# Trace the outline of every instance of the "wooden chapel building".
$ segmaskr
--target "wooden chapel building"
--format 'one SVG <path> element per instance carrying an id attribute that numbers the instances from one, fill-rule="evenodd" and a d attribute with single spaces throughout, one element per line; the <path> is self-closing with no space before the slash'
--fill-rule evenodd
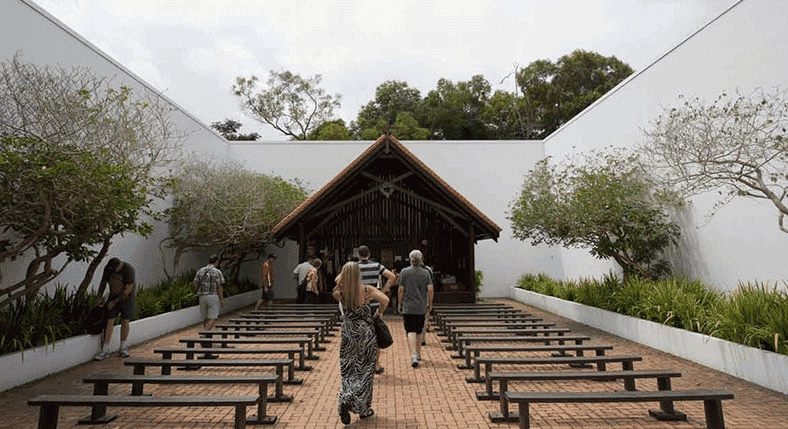
<path id="1" fill-rule="evenodd" d="M 390 269 L 409 266 L 408 255 L 412 249 L 420 249 L 424 254 L 425 263 L 433 268 L 437 279 L 435 301 L 439 303 L 475 302 L 475 244 L 480 240 L 492 239 L 497 241 L 501 228 L 486 216 L 430 169 L 393 136 L 383 135 L 335 177 L 286 216 L 271 230 L 276 241 L 289 238 L 299 243 L 299 260 L 303 261 L 310 257 L 323 257 L 337 270 L 346 262 L 355 258 L 358 246 L 367 245 L 372 253 L 372 259 L 380 262 Z"/>

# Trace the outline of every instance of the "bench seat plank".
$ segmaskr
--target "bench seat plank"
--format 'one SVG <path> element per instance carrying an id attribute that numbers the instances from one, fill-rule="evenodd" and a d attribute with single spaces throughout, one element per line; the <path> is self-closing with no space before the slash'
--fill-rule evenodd
<path id="1" fill-rule="evenodd" d="M 706 425 L 708 429 L 724 429 L 724 421 L 721 402 L 723 400 L 734 399 L 734 394 L 728 391 L 716 390 L 670 390 L 668 391 L 627 391 L 605 392 L 508 392 L 504 394 L 508 401 L 518 403 L 520 412 L 519 417 L 520 429 L 530 429 L 529 407 L 531 403 L 591 403 L 614 402 L 652 402 L 668 400 L 673 401 L 703 400 L 706 418 Z M 651 415 L 655 416 L 659 412 L 649 411 Z"/>
<path id="2" fill-rule="evenodd" d="M 84 378 L 83 383 L 94 383 L 94 395 L 108 395 L 108 384 L 132 384 L 131 396 L 143 396 L 144 384 L 180 385 L 191 384 L 257 384 L 260 397 L 258 404 L 258 415 L 246 423 L 267 424 L 274 424 L 278 418 L 274 416 L 267 416 L 267 386 L 281 381 L 281 376 L 256 375 L 236 376 L 183 376 L 137 375 L 99 374 L 93 374 Z M 94 406 L 90 419 L 92 421 L 96 421 L 104 417 L 106 406 Z"/>
<path id="3" fill-rule="evenodd" d="M 128 407 L 166 407 L 207 406 L 214 407 L 221 406 L 235 406 L 235 429 L 242 429 L 246 428 L 246 407 L 256 405 L 261 397 L 254 395 L 230 396 L 175 396 L 161 397 L 139 396 L 105 396 L 83 395 L 57 395 L 50 394 L 38 396 L 28 401 L 28 405 L 41 407 L 39 415 L 39 429 L 56 429 L 59 406 L 87 406 L 98 405 Z"/>
<path id="4" fill-rule="evenodd" d="M 612 350 L 614 346 L 607 344 L 595 344 L 555 345 L 515 345 L 510 344 L 506 345 L 470 345 L 466 347 L 465 354 L 465 365 L 457 365 L 458 369 L 469 369 L 473 368 L 472 359 L 478 359 L 481 352 L 536 352 L 559 352 L 562 356 L 571 351 L 576 353 L 577 357 L 582 357 L 584 351 L 594 351 L 597 356 L 603 356 L 606 350 Z"/>
<path id="5" fill-rule="evenodd" d="M 486 376 L 492 371 L 492 364 L 531 365 L 597 364 L 597 371 L 605 371 L 607 363 L 621 362 L 623 370 L 632 370 L 634 361 L 642 361 L 642 357 L 637 355 L 608 355 L 604 356 L 562 356 L 540 357 L 509 356 L 499 357 L 479 357 L 475 359 L 474 366 L 474 377 L 465 378 L 468 383 L 481 383 L 486 381 Z M 483 364 L 485 371 L 485 377 L 481 377 L 481 368 Z"/>
<path id="6" fill-rule="evenodd" d="M 589 341 L 592 337 L 585 335 L 567 335 L 545 336 L 466 336 L 464 335 L 459 337 L 457 342 L 458 346 L 458 353 L 452 356 L 452 358 L 461 359 L 466 357 L 467 352 L 465 351 L 471 343 L 490 342 L 527 343 L 542 342 L 546 345 L 555 342 L 561 345 L 568 341 L 572 341 L 576 344 L 581 346 L 584 341 Z"/>
<path id="7" fill-rule="evenodd" d="M 195 354 L 287 354 L 290 359 L 297 355 L 299 365 L 294 368 L 297 370 L 304 371 L 308 371 L 313 368 L 304 364 L 304 353 L 301 347 L 254 348 L 188 348 L 166 347 L 154 348 L 153 352 L 157 354 L 161 354 L 163 359 L 171 359 L 173 354 L 185 354 L 186 360 L 195 360 L 201 363 L 209 359 L 195 359 Z"/>
<path id="8" fill-rule="evenodd" d="M 199 360 L 197 366 L 218 367 L 252 367 L 271 366 L 275 367 L 278 380 L 276 384 L 275 395 L 267 398 L 267 402 L 291 402 L 292 396 L 283 394 L 283 384 L 296 385 L 302 384 L 303 380 L 299 379 L 295 379 L 293 371 L 294 363 L 294 359 L 276 359 L 254 360 L 232 359 L 226 360 L 219 359 L 215 360 Z M 145 375 L 146 366 L 157 366 L 161 367 L 161 375 L 171 375 L 171 370 L 173 367 L 191 369 L 190 366 L 195 365 L 195 360 L 183 359 L 184 360 L 166 359 L 129 358 L 123 361 L 125 366 L 132 366 L 134 375 Z M 285 366 L 289 369 L 289 376 L 287 380 L 283 380 L 283 375 Z"/>

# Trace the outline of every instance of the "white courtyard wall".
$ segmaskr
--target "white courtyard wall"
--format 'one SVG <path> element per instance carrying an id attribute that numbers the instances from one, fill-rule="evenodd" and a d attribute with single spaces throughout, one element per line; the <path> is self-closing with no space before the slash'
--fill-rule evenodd
<path id="1" fill-rule="evenodd" d="M 788 27 L 784 24 L 788 13 L 788 2 L 768 2 L 747 0 L 738 3 L 649 66 L 622 83 L 544 141 L 546 154 L 558 160 L 569 154 L 579 154 L 608 146 L 633 147 L 645 140 L 644 132 L 665 107 L 680 106 L 679 95 L 694 97 L 710 102 L 723 92 L 748 94 L 757 88 L 788 88 Z M 698 278 L 723 290 L 735 289 L 739 282 L 766 281 L 772 284 L 788 280 L 788 267 L 785 263 L 785 256 L 788 251 L 788 234 L 778 231 L 776 211 L 769 203 L 740 199 L 722 208 L 710 219 L 706 219 L 717 197 L 713 193 L 692 199 L 688 212 L 682 215 L 683 239 L 677 252 L 682 258 L 674 262 L 685 274 Z M 586 250 L 562 250 L 563 274 L 566 279 L 604 275 L 614 269 L 613 263 L 603 263 L 592 258 Z"/>

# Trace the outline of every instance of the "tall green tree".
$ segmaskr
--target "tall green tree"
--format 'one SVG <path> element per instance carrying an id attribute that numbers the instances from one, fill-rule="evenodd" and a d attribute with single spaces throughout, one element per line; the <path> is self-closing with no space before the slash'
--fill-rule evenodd
<path id="1" fill-rule="evenodd" d="M 34 296 L 43 285 L 55 278 L 71 261 L 90 262 L 77 292 L 84 293 L 115 235 L 126 233 L 148 234 L 152 228 L 145 215 L 155 215 L 150 208 L 151 197 L 162 196 L 162 170 L 178 155 L 183 136 L 169 120 L 170 107 L 154 94 L 136 93 L 127 87 L 113 88 L 110 79 L 95 74 L 88 68 L 67 69 L 24 63 L 17 54 L 12 60 L 0 62 L 0 199 L 0 232 L 0 263 L 20 257 L 30 258 L 23 281 L 0 288 L 0 306 L 4 306 L 21 296 Z"/>
<path id="2" fill-rule="evenodd" d="M 592 154 L 579 162 L 560 166 L 551 163 L 549 158 L 541 161 L 527 175 L 519 197 L 511 206 L 510 220 L 514 236 L 521 240 L 530 240 L 533 245 L 542 244 L 589 248 L 592 255 L 600 259 L 613 259 L 622 268 L 625 279 L 634 276 L 654 279 L 669 272 L 669 264 L 661 256 L 663 249 L 675 242 L 680 234 L 679 226 L 668 217 L 669 210 L 682 204 L 675 195 L 657 187 L 636 155 L 612 150 L 607 152 Z"/>
<path id="3" fill-rule="evenodd" d="M 345 124 L 344 120 L 340 119 L 323 122 L 310 132 L 307 138 L 309 140 L 352 140 L 351 132 Z"/>
<path id="4" fill-rule="evenodd" d="M 259 139 L 260 135 L 255 132 L 244 134 L 240 133 L 239 131 L 242 126 L 240 122 L 235 121 L 231 119 L 226 119 L 223 121 L 212 122 L 210 126 L 222 135 L 226 140 L 233 141 L 255 141 Z"/>
<path id="5" fill-rule="evenodd" d="M 487 128 L 482 119 L 482 114 L 491 92 L 491 87 L 488 81 L 481 75 L 475 75 L 470 81 L 454 83 L 449 80 L 441 78 L 438 82 L 435 90 L 430 91 L 423 101 L 424 123 L 432 134 L 432 138 L 450 140 L 476 140 L 489 138 Z"/>
<path id="6" fill-rule="evenodd" d="M 356 121 L 352 122 L 350 127 L 355 136 L 362 139 L 374 139 L 383 134 L 390 131 L 400 114 L 404 112 L 408 113 L 414 118 L 418 119 L 420 106 L 422 100 L 419 89 L 409 87 L 407 82 L 393 80 L 384 82 L 376 88 L 375 99 L 363 106 L 359 112 Z M 401 136 L 395 134 L 397 138 Z"/>
<path id="7" fill-rule="evenodd" d="M 258 79 L 255 75 L 248 78 L 238 76 L 232 92 L 241 100 L 241 104 L 245 112 L 252 118 L 270 126 L 295 140 L 305 140 L 310 132 L 316 127 L 324 122 L 332 120 L 334 109 L 339 109 L 341 96 L 337 94 L 333 95 L 328 94 L 319 86 L 322 79 L 320 74 L 306 78 L 288 71 L 275 72 L 271 71 L 265 87 L 258 90 Z"/>
<path id="8" fill-rule="evenodd" d="M 536 119 L 536 123 L 533 127 L 533 134 L 526 138 L 544 138 L 568 121 L 634 72 L 631 67 L 619 60 L 615 56 L 605 57 L 597 53 L 580 50 L 576 50 L 570 54 L 562 56 L 554 63 L 548 60 L 537 60 L 517 72 L 517 80 L 525 105 L 526 115 Z"/>
<path id="9" fill-rule="evenodd" d="M 306 192 L 298 182 L 248 171 L 236 163 L 214 161 L 196 158 L 186 160 L 172 182 L 173 204 L 167 211 L 171 232 L 162 244 L 175 249 L 174 268 L 178 265 L 179 258 L 186 252 L 210 249 L 220 254 L 222 267 L 227 269 L 231 278 L 237 279 L 240 266 L 244 262 L 256 260 L 273 241 L 270 232 L 271 228 L 307 197 Z"/>

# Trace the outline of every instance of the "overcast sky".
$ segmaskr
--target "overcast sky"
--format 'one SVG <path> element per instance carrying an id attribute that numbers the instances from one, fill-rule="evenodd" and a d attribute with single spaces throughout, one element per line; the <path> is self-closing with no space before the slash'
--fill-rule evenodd
<path id="1" fill-rule="evenodd" d="M 377 86 L 387 80 L 403 80 L 426 95 L 442 77 L 455 82 L 468 80 L 481 73 L 496 89 L 514 90 L 513 79 L 504 80 L 516 65 L 525 66 L 537 59 L 554 60 L 579 48 L 615 57 L 639 71 L 737 1 L 733 0 L 495 0 L 404 0 L 398 1 L 326 0 L 32 0 L 205 123 L 231 118 L 244 124 L 243 132 L 258 132 L 266 140 L 287 140 L 280 133 L 245 116 L 231 90 L 237 76 L 255 75 L 266 81 L 270 70 L 287 70 L 305 77 L 321 74 L 323 89 L 332 94 L 341 94 L 342 107 L 336 114 L 350 124 L 362 106 L 373 99 Z"/>

